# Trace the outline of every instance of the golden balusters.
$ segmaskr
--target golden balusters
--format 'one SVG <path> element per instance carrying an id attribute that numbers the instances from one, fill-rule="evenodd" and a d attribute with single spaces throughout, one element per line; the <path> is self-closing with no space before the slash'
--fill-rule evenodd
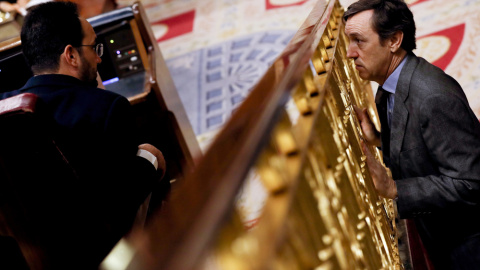
<path id="1" fill-rule="evenodd" d="M 267 195 L 258 223 L 252 230 L 241 226 L 241 221 L 236 211 L 231 221 L 223 228 L 213 251 L 217 269 L 297 269 L 334 270 L 367 269 L 402 269 L 398 251 L 395 215 L 392 201 L 380 198 L 376 192 L 369 172 L 366 166 L 366 158 L 361 147 L 363 135 L 353 106 L 366 107 L 373 121 L 379 125 L 370 84 L 359 77 L 352 61 L 346 58 L 347 39 L 344 34 L 342 19 L 343 9 L 337 1 L 327 22 L 322 36 L 302 77 L 292 91 L 291 96 L 299 112 L 298 121 L 290 121 L 287 111 L 283 111 L 271 133 L 268 142 L 252 165 L 252 171 L 258 178 Z M 377 159 L 381 161 L 381 153 L 377 148 L 370 147 Z"/>

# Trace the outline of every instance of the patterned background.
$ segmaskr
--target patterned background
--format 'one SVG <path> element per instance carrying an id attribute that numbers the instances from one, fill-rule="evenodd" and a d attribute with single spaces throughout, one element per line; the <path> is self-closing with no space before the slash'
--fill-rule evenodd
<path id="1" fill-rule="evenodd" d="M 234 110 L 246 96 L 251 88 L 282 50 L 307 16 L 317 0 L 147 0 L 142 0 L 156 37 L 161 48 L 194 130 L 203 147 L 207 146 L 209 140 L 229 118 Z M 417 26 L 417 47 L 416 54 L 423 57 L 438 66 L 459 81 L 466 93 L 470 103 L 476 114 L 480 119 L 480 91 L 476 91 L 480 85 L 480 59 L 477 55 L 480 42 L 480 1 L 472 0 L 407 0 L 414 14 Z M 345 8 L 356 0 L 340 0 Z M 119 0 L 119 6 L 131 4 L 132 0 Z"/>
<path id="2" fill-rule="evenodd" d="M 252 87 L 282 50 L 310 12 L 317 0 L 142 0 L 146 9 L 154 31 L 190 120 L 201 146 L 205 148 L 219 129 L 228 119 L 235 109 L 248 94 Z M 407 0 L 415 17 L 417 28 L 417 47 L 416 54 L 423 57 L 443 69 L 461 84 L 475 113 L 480 117 L 480 69 L 480 58 L 478 54 L 480 44 L 480 1 L 474 0 Z M 256 222 L 266 194 L 253 172 L 239 197 L 239 205 L 245 216 L 246 223 L 250 226 Z M 134 3 L 129 0 L 121 0 L 117 3 L 122 6 Z M 345 8 L 355 0 L 340 0 Z"/>
<path id="3" fill-rule="evenodd" d="M 168 0 L 160 1 L 144 0 L 143 2 L 152 25 L 153 30 L 166 61 L 193 128 L 202 147 L 206 147 L 214 135 L 229 118 L 234 111 L 290 40 L 308 15 L 316 1 L 312 0 Z M 131 1 L 118 1 L 119 6 L 128 5 Z"/>

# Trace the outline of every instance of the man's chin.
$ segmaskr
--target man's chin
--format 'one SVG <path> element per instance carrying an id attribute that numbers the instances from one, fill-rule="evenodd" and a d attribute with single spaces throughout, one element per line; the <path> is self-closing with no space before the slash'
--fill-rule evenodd
<path id="1" fill-rule="evenodd" d="M 359 77 L 364 80 L 370 80 L 369 75 L 370 74 L 366 74 L 366 73 L 359 70 L 358 73 Z"/>

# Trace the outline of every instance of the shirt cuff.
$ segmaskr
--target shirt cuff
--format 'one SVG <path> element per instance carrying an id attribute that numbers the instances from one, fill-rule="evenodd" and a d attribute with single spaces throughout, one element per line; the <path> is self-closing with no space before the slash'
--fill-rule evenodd
<path id="1" fill-rule="evenodd" d="M 151 162 L 155 169 L 156 171 L 158 168 L 158 162 L 156 156 L 151 153 L 148 151 L 143 149 L 139 149 L 137 152 L 137 156 L 139 156 L 146 159 L 150 162 Z"/>

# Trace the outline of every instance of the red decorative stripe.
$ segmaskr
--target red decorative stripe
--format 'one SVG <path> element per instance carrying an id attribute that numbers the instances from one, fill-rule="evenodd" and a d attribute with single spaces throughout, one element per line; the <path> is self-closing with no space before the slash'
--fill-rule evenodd
<path id="1" fill-rule="evenodd" d="M 463 39 L 465 32 L 465 25 L 464 23 L 440 31 L 423 36 L 418 38 L 419 39 L 425 38 L 433 36 L 442 36 L 448 38 L 450 41 L 451 45 L 448 51 L 441 57 L 432 63 L 443 70 L 445 70 L 452 60 L 458 51 Z"/>
<path id="2" fill-rule="evenodd" d="M 411 7 L 415 5 L 423 2 L 429 1 L 431 0 L 420 0 L 418 1 L 417 1 L 409 5 L 409 7 Z"/>
<path id="3" fill-rule="evenodd" d="M 195 16 L 195 9 L 175 16 L 152 23 L 152 26 L 157 25 L 165 25 L 168 27 L 168 31 L 162 36 L 157 39 L 157 42 L 159 42 L 173 38 L 193 31 L 193 27 Z"/>
<path id="4" fill-rule="evenodd" d="M 267 10 L 272 9 L 282 8 L 291 6 L 302 5 L 304 3 L 308 1 L 309 0 L 297 1 L 299 2 L 283 5 L 278 5 L 272 4 L 270 1 L 272 0 L 265 0 L 266 2 L 266 8 Z"/>

